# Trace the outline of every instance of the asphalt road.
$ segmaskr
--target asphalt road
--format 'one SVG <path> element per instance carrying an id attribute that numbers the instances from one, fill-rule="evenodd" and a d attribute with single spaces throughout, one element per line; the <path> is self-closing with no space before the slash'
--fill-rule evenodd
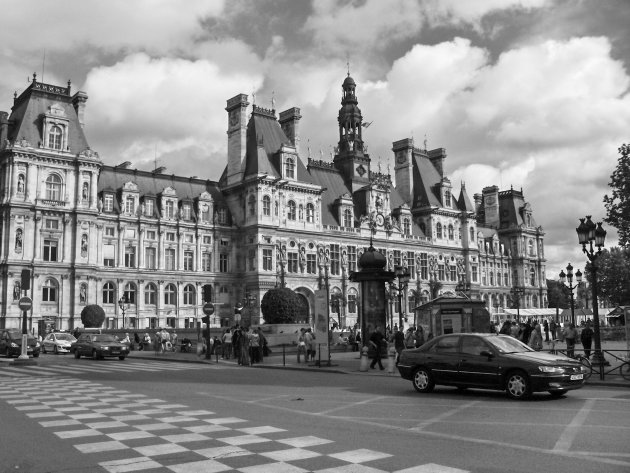
<path id="1" fill-rule="evenodd" d="M 411 383 L 400 378 L 194 364 L 140 360 L 76 360 L 68 356 L 42 355 L 38 367 L 14 369 L 0 362 L 0 472 L 196 472 L 232 471 L 255 472 L 311 471 L 436 473 L 493 472 L 630 472 L 630 393 L 629 389 L 586 387 L 557 400 L 543 393 L 526 402 L 509 401 L 502 393 L 435 388 L 434 393 L 421 395 L 413 390 Z"/>

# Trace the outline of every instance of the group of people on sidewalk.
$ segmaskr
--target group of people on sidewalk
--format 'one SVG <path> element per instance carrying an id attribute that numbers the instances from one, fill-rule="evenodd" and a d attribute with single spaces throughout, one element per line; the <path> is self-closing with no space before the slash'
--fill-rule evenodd
<path id="1" fill-rule="evenodd" d="M 267 340 L 260 327 L 255 328 L 251 331 L 249 327 L 241 327 L 238 323 L 235 327 L 226 329 L 220 337 L 215 337 L 210 339 L 211 345 L 209 349 L 211 354 L 219 355 L 222 360 L 236 359 L 239 365 L 246 366 L 250 366 L 256 363 L 262 363 L 265 356 L 270 355 L 270 350 L 268 346 Z M 204 348 L 199 355 L 205 354 L 205 339 L 204 341 Z"/>

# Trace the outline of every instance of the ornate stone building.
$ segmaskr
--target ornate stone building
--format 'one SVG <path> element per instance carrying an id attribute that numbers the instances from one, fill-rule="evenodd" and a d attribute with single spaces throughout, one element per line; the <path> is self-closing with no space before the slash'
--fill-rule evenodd
<path id="1" fill-rule="evenodd" d="M 19 327 L 20 272 L 31 269 L 32 327 L 44 319 L 65 330 L 80 324 L 80 313 L 85 304 L 99 304 L 107 311 L 107 327 L 151 328 L 164 325 L 182 328 L 198 325 L 204 302 L 216 302 L 216 324 L 232 322 L 234 307 L 244 303 L 243 316 L 258 322 L 260 301 L 267 289 L 283 284 L 295 290 L 308 303 L 304 319 L 310 319 L 315 289 L 329 288 L 332 317 L 345 326 L 356 323 L 359 310 L 358 286 L 348 280 L 350 272 L 357 270 L 357 261 L 370 241 L 387 257 L 388 269 L 406 268 L 411 276 L 400 308 L 394 293 L 389 305 L 396 322 L 400 311 L 408 315 L 413 307 L 436 294 L 463 290 L 471 297 L 484 299 L 492 311 L 512 306 L 513 287 L 521 290 L 520 307 L 546 307 L 543 233 L 521 191 L 486 188 L 470 202 L 464 186 L 456 197 L 445 171 L 446 151 L 442 148 L 427 150 L 407 138 L 394 142 L 395 174 L 374 169 L 362 136 L 363 124 L 353 78 L 344 79 L 338 121 L 338 141 L 332 161 L 315 160 L 300 145 L 300 110 L 294 107 L 280 113 L 249 104 L 243 93 L 227 101 L 228 164 L 218 181 L 165 174 L 163 167 L 150 172 L 130 168 L 130 162 L 107 166 L 89 145 L 84 132 L 84 110 L 88 97 L 83 91 L 72 94 L 70 83 L 65 87 L 40 83 L 34 75 L 30 85 L 14 101 L 11 113 L 0 112 L 1 274 L 0 327 Z"/>

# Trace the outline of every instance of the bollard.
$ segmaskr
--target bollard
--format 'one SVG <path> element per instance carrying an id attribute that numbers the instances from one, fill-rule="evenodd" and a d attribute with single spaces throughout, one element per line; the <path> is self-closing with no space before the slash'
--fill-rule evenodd
<path id="1" fill-rule="evenodd" d="M 395 370 L 396 351 L 394 346 L 390 346 L 388 349 L 388 363 L 387 372 L 390 374 L 394 374 Z"/>
<path id="2" fill-rule="evenodd" d="M 368 348 L 369 347 L 365 346 L 361 349 L 361 355 L 359 371 L 364 372 L 368 371 L 368 366 L 369 362 L 368 355 Z"/>

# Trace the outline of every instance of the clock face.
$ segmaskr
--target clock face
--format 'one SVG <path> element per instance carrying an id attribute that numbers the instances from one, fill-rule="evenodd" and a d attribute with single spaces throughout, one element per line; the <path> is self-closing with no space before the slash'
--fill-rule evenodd
<path id="1" fill-rule="evenodd" d="M 404 164 L 406 161 L 406 157 L 405 153 L 401 151 L 402 152 L 398 152 L 397 157 L 397 162 L 400 164 Z"/>
<path id="2" fill-rule="evenodd" d="M 380 213 L 376 215 L 376 224 L 380 226 L 382 226 L 384 223 L 384 216 Z"/>
<path id="3" fill-rule="evenodd" d="M 232 110 L 230 113 L 230 124 L 231 126 L 235 126 L 238 122 L 239 119 L 238 114 L 238 110 Z"/>

